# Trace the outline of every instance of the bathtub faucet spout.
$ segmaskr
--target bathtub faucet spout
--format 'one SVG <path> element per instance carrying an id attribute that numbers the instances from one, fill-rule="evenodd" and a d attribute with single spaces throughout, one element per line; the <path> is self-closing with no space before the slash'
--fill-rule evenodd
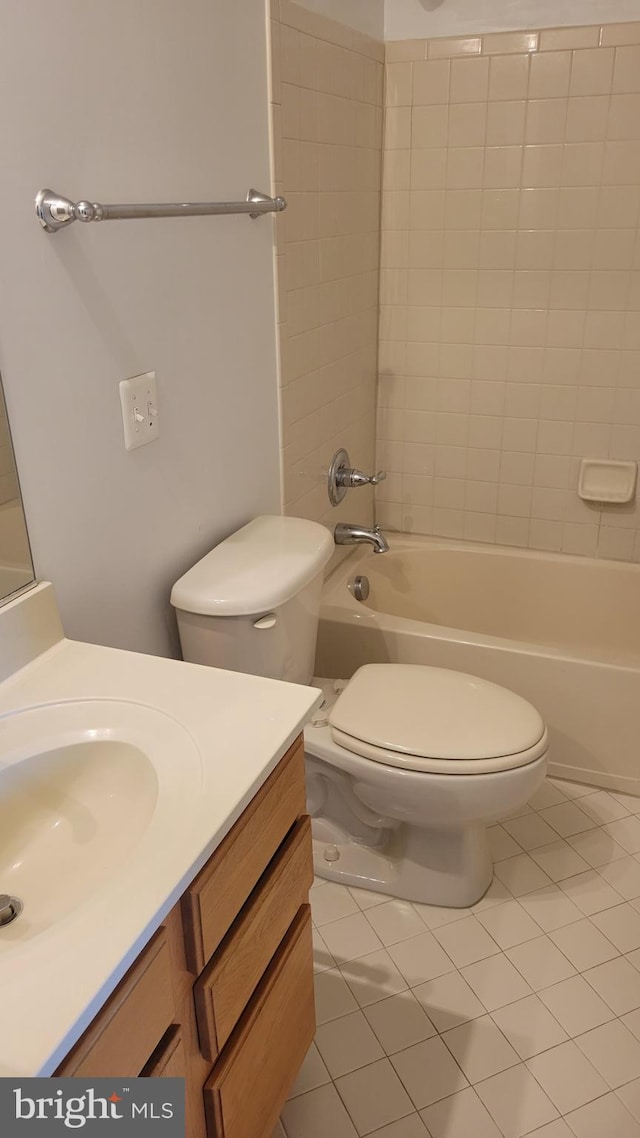
<path id="1" fill-rule="evenodd" d="M 346 545 L 368 543 L 372 545 L 374 553 L 383 553 L 389 551 L 389 546 L 379 526 L 376 525 L 372 530 L 359 525 L 348 523 L 340 523 L 335 526 L 334 533 L 334 538 L 336 545 Z"/>

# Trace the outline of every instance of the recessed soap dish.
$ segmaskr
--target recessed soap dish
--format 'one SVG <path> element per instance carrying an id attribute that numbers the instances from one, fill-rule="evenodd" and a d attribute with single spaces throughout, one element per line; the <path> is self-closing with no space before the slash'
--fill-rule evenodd
<path id="1" fill-rule="evenodd" d="M 609 503 L 626 503 L 634 500 L 637 478 L 637 463 L 632 461 L 597 460 L 583 459 L 580 466 L 578 486 L 578 495 L 582 500 Z"/>

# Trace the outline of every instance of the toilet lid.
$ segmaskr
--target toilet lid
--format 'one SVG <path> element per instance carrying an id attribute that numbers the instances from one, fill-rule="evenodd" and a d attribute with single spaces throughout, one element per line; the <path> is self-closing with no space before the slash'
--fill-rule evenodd
<path id="1" fill-rule="evenodd" d="M 473 675 L 421 665 L 374 664 L 361 667 L 349 682 L 330 713 L 329 721 L 334 740 L 348 749 L 371 758 L 416 770 L 430 769 L 430 761 L 467 764 L 483 760 L 509 760 L 495 765 L 499 770 L 532 761 L 547 747 L 546 727 L 538 711 L 524 699 L 509 690 Z"/>

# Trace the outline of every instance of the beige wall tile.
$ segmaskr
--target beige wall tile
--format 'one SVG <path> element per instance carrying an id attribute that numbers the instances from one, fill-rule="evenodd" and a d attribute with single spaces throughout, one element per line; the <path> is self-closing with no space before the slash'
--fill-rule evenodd
<path id="1" fill-rule="evenodd" d="M 598 46 L 600 37 L 600 26 L 587 26 L 577 27 L 546 29 L 540 32 L 539 45 L 541 51 L 556 51 L 568 48 L 589 48 Z"/>
<path id="2" fill-rule="evenodd" d="M 412 107 L 411 116 L 411 145 L 413 149 L 423 149 L 433 147 L 443 147 L 447 145 L 450 108 L 446 103 L 441 105 L 423 106 Z"/>
<path id="3" fill-rule="evenodd" d="M 500 101 L 490 102 L 487 107 L 486 134 L 486 144 L 490 146 L 520 144 L 524 141 L 527 104 L 523 99 L 518 101 Z"/>
<path id="4" fill-rule="evenodd" d="M 596 96 L 573 97 L 568 100 L 566 124 L 566 142 L 574 142 L 599 141 L 608 136 L 609 96 L 604 95 Z M 616 137 L 609 133 L 609 137 Z"/>
<path id="5" fill-rule="evenodd" d="M 428 55 L 429 59 L 447 58 L 480 54 L 482 47 L 482 36 L 459 37 L 430 40 L 428 44 Z"/>
<path id="6" fill-rule="evenodd" d="M 385 98 L 387 107 L 404 106 L 410 106 L 412 101 L 412 64 L 408 62 L 389 62 L 385 69 Z"/>
<path id="7" fill-rule="evenodd" d="M 412 64 L 413 73 L 412 101 L 415 106 L 447 103 L 449 99 L 450 64 L 448 60 L 425 61 Z"/>
<path id="8" fill-rule="evenodd" d="M 615 48 L 615 60 L 613 73 L 612 90 L 616 93 L 632 93 L 640 91 L 640 46 L 623 46 Z"/>
<path id="9" fill-rule="evenodd" d="M 401 62 L 425 59 L 427 52 L 427 40 L 411 39 L 410 40 L 394 41 L 389 41 L 385 44 L 386 49 L 385 53 L 387 62 Z"/>
<path id="10" fill-rule="evenodd" d="M 615 52 L 613 48 L 596 48 L 573 51 L 573 56 L 570 81 L 570 95 L 582 96 L 608 94 L 611 89 Z"/>
<path id="11" fill-rule="evenodd" d="M 526 97 L 529 78 L 529 67 L 530 59 L 529 55 L 506 56 L 493 56 L 490 61 L 488 96 L 489 100 L 518 100 Z M 538 58 L 534 56 L 532 62 Z"/>
<path id="12" fill-rule="evenodd" d="M 450 98 L 453 103 L 474 102 L 481 102 L 486 101 L 489 81 L 489 60 L 482 58 L 464 58 L 451 60 Z"/>
<path id="13" fill-rule="evenodd" d="M 570 84 L 572 57 L 570 51 L 555 51 L 549 54 L 541 53 L 532 57 L 531 62 L 528 94 L 531 99 L 539 98 L 562 97 L 568 95 Z"/>
<path id="14" fill-rule="evenodd" d="M 568 99 L 533 99 L 528 102 L 527 110 L 525 140 L 529 144 L 546 144 L 563 142 L 565 138 L 565 129 Z"/>
<path id="15" fill-rule="evenodd" d="M 627 23 L 604 25 L 601 30 L 601 39 L 600 41 L 602 46 L 611 46 L 633 44 L 640 45 L 640 22 L 631 22 Z"/>
<path id="16" fill-rule="evenodd" d="M 449 147 L 463 147 L 484 146 L 486 134 L 487 110 L 487 104 L 483 102 L 453 103 L 449 106 L 448 124 L 448 133 L 446 141 Z"/>

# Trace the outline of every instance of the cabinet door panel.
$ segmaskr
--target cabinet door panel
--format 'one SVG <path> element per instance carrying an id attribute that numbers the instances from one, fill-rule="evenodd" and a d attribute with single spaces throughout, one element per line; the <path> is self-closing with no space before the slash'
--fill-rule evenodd
<path id="1" fill-rule="evenodd" d="M 304 816 L 296 825 L 260 881 L 194 989 L 200 1039 L 203 1053 L 212 1062 L 224 1045 L 302 904 L 306 902 L 313 877 L 311 830 L 310 817 Z"/>
<path id="2" fill-rule="evenodd" d="M 290 749 L 185 894 L 183 901 L 183 913 L 188 963 L 193 974 L 199 974 L 220 944 L 244 903 L 289 831 L 306 807 L 303 746 L 300 738 Z"/>
<path id="3" fill-rule="evenodd" d="M 285 1100 L 313 1038 L 315 1027 L 310 908 L 304 905 L 207 1082 L 204 1092 L 210 1138 L 269 1138 Z"/>

